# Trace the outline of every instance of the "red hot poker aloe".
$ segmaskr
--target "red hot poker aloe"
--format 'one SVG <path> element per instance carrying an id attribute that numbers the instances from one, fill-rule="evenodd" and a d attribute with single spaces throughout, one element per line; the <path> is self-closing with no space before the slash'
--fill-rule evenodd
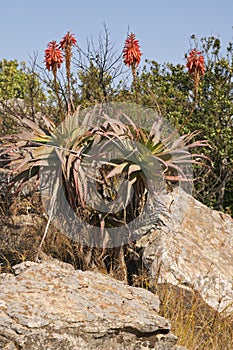
<path id="1" fill-rule="evenodd" d="M 194 96 L 192 108 L 185 122 L 182 126 L 183 127 L 188 123 L 194 111 L 198 101 L 198 93 L 200 78 L 202 76 L 205 74 L 205 66 L 204 57 L 202 53 L 195 48 L 193 49 L 192 49 L 187 57 L 187 62 L 186 67 L 188 68 L 188 72 L 191 77 L 193 81 L 194 92 Z"/>
<path id="2" fill-rule="evenodd" d="M 55 91 L 58 101 L 60 113 L 62 113 L 62 107 L 58 89 L 59 89 L 57 81 L 57 69 L 59 69 L 63 60 L 62 52 L 61 51 L 56 41 L 52 40 L 54 41 L 49 42 L 46 50 L 45 51 L 45 62 L 46 68 L 50 71 L 51 68 L 54 78 L 54 87 Z M 62 116 L 62 120 L 64 119 Z"/>
<path id="3" fill-rule="evenodd" d="M 57 69 L 59 69 L 61 64 L 63 61 L 62 53 L 56 41 L 52 40 L 54 41 L 49 42 L 46 50 L 45 51 L 45 63 L 46 67 L 48 70 L 52 69 L 53 73 L 57 74 L 56 73 Z"/>
<path id="4" fill-rule="evenodd" d="M 136 68 L 139 64 L 141 59 L 142 53 L 141 53 L 139 44 L 138 40 L 136 40 L 135 34 L 132 33 L 128 35 L 126 40 L 125 41 L 125 45 L 123 51 L 123 57 L 125 65 Z"/>
<path id="5" fill-rule="evenodd" d="M 186 66 L 188 69 L 189 74 L 192 76 L 194 84 L 195 102 L 197 98 L 198 89 L 200 80 L 200 77 L 204 75 L 205 73 L 205 68 L 204 57 L 200 51 L 197 51 L 197 49 L 192 49 L 187 58 L 187 62 Z"/>
<path id="6" fill-rule="evenodd" d="M 187 59 L 187 65 L 186 65 L 190 74 L 195 74 L 197 71 L 200 75 L 204 75 L 205 71 L 204 57 L 203 56 L 201 52 L 196 50 L 197 49 L 192 49 Z"/>
<path id="7" fill-rule="evenodd" d="M 69 101 L 68 106 L 68 113 L 72 112 L 71 111 L 71 105 L 74 111 L 74 107 L 72 102 L 71 93 L 71 85 L 70 81 L 71 75 L 71 61 L 72 51 L 72 47 L 77 45 L 77 42 L 73 34 L 72 34 L 68 31 L 66 35 L 61 39 L 60 44 L 60 48 L 64 51 L 65 57 L 66 67 L 67 87 Z"/>
<path id="8" fill-rule="evenodd" d="M 136 72 L 136 68 L 139 64 L 141 59 L 142 54 L 140 48 L 139 42 L 136 38 L 134 33 L 132 33 L 127 36 L 125 43 L 123 51 L 123 58 L 124 64 L 130 67 L 131 67 L 133 78 L 133 82 L 135 91 L 136 103 L 139 104 L 138 92 L 137 79 Z M 138 123 L 140 120 L 140 118 L 138 114 Z"/>
<path id="9" fill-rule="evenodd" d="M 61 48 L 66 50 L 69 47 L 76 46 L 77 44 L 77 42 L 75 38 L 74 39 L 74 34 L 72 34 L 68 31 L 66 35 L 62 38 L 60 42 L 60 46 Z"/>

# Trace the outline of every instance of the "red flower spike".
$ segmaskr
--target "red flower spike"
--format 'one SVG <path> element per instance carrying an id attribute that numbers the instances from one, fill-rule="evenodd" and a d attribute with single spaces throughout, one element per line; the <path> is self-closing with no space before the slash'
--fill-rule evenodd
<path id="1" fill-rule="evenodd" d="M 61 64 L 63 61 L 62 53 L 56 41 L 52 41 L 50 42 L 49 42 L 46 50 L 45 51 L 45 62 L 44 60 L 47 69 L 49 70 L 52 69 L 53 71 L 60 68 Z"/>
<path id="2" fill-rule="evenodd" d="M 61 39 L 60 43 L 60 47 L 61 49 L 65 49 L 70 46 L 70 47 L 72 46 L 76 46 L 77 44 L 77 43 L 76 39 L 75 39 L 73 34 L 72 34 L 68 31 L 66 35 Z"/>
<path id="3" fill-rule="evenodd" d="M 199 73 L 200 75 L 204 75 L 205 73 L 205 69 L 204 58 L 201 52 L 196 50 L 197 49 L 193 49 L 187 58 L 188 63 L 187 61 L 186 67 L 188 68 L 189 74 L 194 74 Z"/>
<path id="4" fill-rule="evenodd" d="M 134 67 L 134 68 L 138 66 L 140 62 L 142 54 L 140 50 L 140 48 L 138 40 L 136 40 L 135 36 L 136 35 L 132 33 L 128 35 L 126 40 L 125 41 L 125 45 L 123 51 L 123 58 L 125 65 L 129 66 L 130 67 Z"/>

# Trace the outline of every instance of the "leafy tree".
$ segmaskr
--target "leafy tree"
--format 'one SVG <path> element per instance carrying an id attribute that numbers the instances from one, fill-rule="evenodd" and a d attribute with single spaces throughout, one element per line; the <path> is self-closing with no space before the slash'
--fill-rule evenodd
<path id="1" fill-rule="evenodd" d="M 14 120 L 18 114 L 29 116 L 32 120 L 36 120 L 36 114 L 42 111 L 45 100 L 45 95 L 40 84 L 38 75 L 35 71 L 35 63 L 34 61 L 29 69 L 24 62 L 18 64 L 17 60 L 9 61 L 4 59 L 0 63 L 0 117 L 1 133 L 10 133 L 14 127 Z"/>
<path id="2" fill-rule="evenodd" d="M 80 101 L 82 105 L 91 104 L 98 102 L 108 101 L 113 98 L 114 94 L 114 88 L 113 88 L 115 80 L 122 74 L 122 54 L 119 55 L 114 49 L 114 45 L 111 43 L 109 31 L 105 25 L 103 27 L 103 31 L 99 33 L 97 46 L 94 44 L 93 39 L 87 41 L 87 50 L 82 50 L 79 46 L 76 59 L 74 60 L 74 64 L 78 69 L 78 77 L 80 81 L 79 88 L 80 86 L 80 94 L 81 98 Z"/>
<path id="3" fill-rule="evenodd" d="M 233 94 L 233 44 L 230 42 L 227 48 L 225 58 L 221 53 L 221 44 L 220 40 L 214 37 L 200 39 L 200 49 L 205 56 L 205 62 L 206 68 L 205 75 L 201 78 L 196 101 L 193 83 L 188 74 L 185 66 L 180 64 L 174 65 L 169 63 L 161 65 L 155 61 L 147 62 L 148 65 L 144 67 L 139 78 L 139 83 L 141 102 L 144 105 L 157 108 L 159 112 L 173 122 L 178 129 L 180 133 L 192 132 L 195 130 L 200 130 L 203 138 L 207 139 L 210 145 L 210 149 L 203 149 L 204 154 L 208 156 L 212 161 L 213 165 L 212 169 L 204 172 L 197 167 L 194 174 L 198 177 L 196 183 L 194 195 L 204 203 L 215 209 L 222 210 L 232 213 L 233 207 L 231 192 L 233 187 L 232 158 L 233 104 L 232 105 Z M 191 36 L 195 46 L 197 47 L 197 41 L 195 36 Z"/>
<path id="4" fill-rule="evenodd" d="M 199 128 L 203 130 L 205 135 L 210 141 L 211 148 L 208 153 L 213 162 L 213 171 L 209 173 L 204 183 L 203 180 L 199 182 L 198 188 L 202 197 L 205 197 L 207 201 L 211 203 L 213 207 L 221 210 L 224 209 L 233 212 L 232 194 L 233 180 L 233 137 L 233 67 L 233 46 L 231 42 L 227 48 L 227 52 L 225 58 L 221 54 L 221 45 L 220 40 L 213 37 L 201 39 L 202 49 L 206 56 L 206 73 L 201 86 L 199 101 L 199 107 L 194 112 L 193 118 L 192 122 L 194 126 L 198 124 Z M 209 190 L 207 191 L 204 185 L 207 180 Z"/>
<path id="5" fill-rule="evenodd" d="M 16 61 L 18 60 L 8 61 L 4 59 L 0 62 L 0 89 L 1 99 L 6 101 L 12 98 L 24 98 L 26 94 L 28 78 L 28 76 L 25 72 L 25 65 L 23 62 L 20 68 L 20 64 Z"/>
<path id="6" fill-rule="evenodd" d="M 78 73 L 78 77 L 80 81 L 79 88 L 80 86 L 81 101 L 86 104 L 90 104 L 92 105 L 96 103 L 105 101 L 110 94 L 111 90 L 111 76 L 107 72 L 102 74 L 101 70 L 96 67 L 91 61 L 89 67 L 86 71 L 80 70 Z M 101 80 L 101 85 L 99 84 Z"/>

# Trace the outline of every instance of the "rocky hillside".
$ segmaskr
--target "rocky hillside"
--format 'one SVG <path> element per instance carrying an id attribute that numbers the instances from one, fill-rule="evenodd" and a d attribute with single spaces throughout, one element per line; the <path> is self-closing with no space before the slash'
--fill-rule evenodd
<path id="1" fill-rule="evenodd" d="M 213 211 L 183 192 L 172 192 L 167 197 L 167 206 L 169 213 L 159 228 L 150 231 L 135 242 L 134 249 L 127 257 L 127 266 L 130 270 L 131 284 L 142 288 L 128 286 L 108 276 L 106 270 L 102 273 L 91 271 L 81 271 L 77 262 L 87 260 L 88 256 L 65 237 L 60 235 L 51 224 L 43 249 L 56 260 L 42 254 L 42 263 L 34 262 L 47 219 L 29 202 L 12 205 L 1 226 L 1 238 L 0 261 L 2 265 L 2 272 L 0 276 L 0 349 L 6 350 L 63 349 L 149 349 L 166 350 L 185 349 L 175 344 L 186 344 L 189 349 L 231 350 L 233 339 L 233 221 L 231 217 L 222 213 Z M 88 265 L 83 265 L 83 270 L 88 270 Z M 23 260 L 28 260 L 20 264 L 15 264 Z"/>

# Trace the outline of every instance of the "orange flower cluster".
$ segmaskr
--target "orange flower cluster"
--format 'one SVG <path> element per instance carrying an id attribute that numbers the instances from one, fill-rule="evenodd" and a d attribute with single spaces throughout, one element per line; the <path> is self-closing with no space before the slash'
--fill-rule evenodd
<path id="1" fill-rule="evenodd" d="M 68 32 L 61 40 L 59 46 L 55 40 L 48 43 L 47 49 L 45 51 L 45 63 L 46 67 L 49 71 L 51 68 L 53 72 L 60 68 L 62 61 L 63 63 L 63 58 L 61 49 L 63 49 L 66 51 L 71 51 L 71 47 L 76 45 L 77 44 L 76 39 L 75 39 L 73 34 L 71 34 L 68 30 Z"/>
<path id="2" fill-rule="evenodd" d="M 45 51 L 45 64 L 47 69 L 49 70 L 52 68 L 53 71 L 60 68 L 60 66 L 63 61 L 62 53 L 56 41 L 53 41 L 49 42 L 46 50 Z"/>
<path id="3" fill-rule="evenodd" d="M 200 75 L 204 75 L 205 73 L 205 69 L 204 58 L 201 52 L 196 50 L 197 49 L 193 49 L 187 58 L 187 65 L 186 65 L 190 74 L 194 74 L 199 73 Z"/>
<path id="4" fill-rule="evenodd" d="M 67 47 L 71 47 L 76 45 L 77 43 L 76 39 L 75 39 L 73 34 L 72 34 L 68 31 L 66 35 L 61 39 L 60 44 L 60 48 L 62 49 L 66 49 Z"/>
<path id="5" fill-rule="evenodd" d="M 139 65 L 142 54 L 140 50 L 140 47 L 138 41 L 135 37 L 135 34 L 132 33 L 128 35 L 126 40 L 125 41 L 125 45 L 123 51 L 123 58 L 125 65 L 129 66 L 130 67 L 136 67 Z"/>

